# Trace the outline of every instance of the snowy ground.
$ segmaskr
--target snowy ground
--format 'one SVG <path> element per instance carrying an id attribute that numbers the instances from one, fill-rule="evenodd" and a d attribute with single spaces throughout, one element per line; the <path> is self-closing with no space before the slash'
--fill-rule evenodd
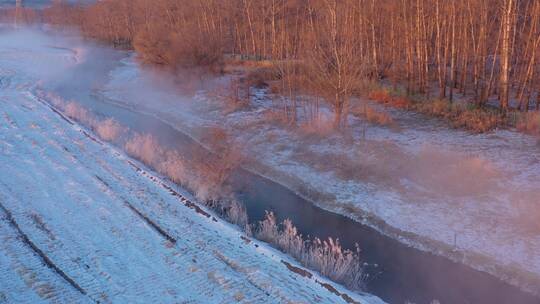
<path id="1" fill-rule="evenodd" d="M 200 91 L 193 97 L 186 97 L 166 88 L 167 80 L 139 67 L 133 58 L 126 58 L 122 65 L 110 73 L 110 81 L 101 93 L 115 101 L 155 115 L 184 131 L 196 137 L 202 126 L 224 125 L 245 143 L 247 154 L 256 161 L 246 166 L 283 184 L 309 198 L 322 207 L 365 222 L 390 235 L 419 248 L 440 253 L 488 272 L 540 294 L 540 147 L 538 139 L 512 131 L 499 130 L 488 134 L 476 135 L 450 128 L 442 122 L 416 114 L 390 109 L 381 109 L 392 114 L 394 125 L 387 127 L 368 124 L 364 134 L 364 121 L 351 117 L 350 137 L 331 136 L 321 139 L 310 139 L 286 128 L 267 123 L 261 123 L 264 119 L 264 110 L 271 107 L 271 103 L 263 91 L 256 91 L 249 108 L 228 114 L 222 102 L 212 97 L 209 90 Z"/>
<path id="2" fill-rule="evenodd" d="M 32 32 L 5 32 L 0 32 L 0 303 L 235 303 L 338 303 L 342 302 L 381 303 L 377 298 L 352 293 L 313 274 L 308 275 L 287 257 L 257 241 L 245 239 L 239 230 L 203 211 L 197 212 L 189 201 L 191 197 L 181 189 L 176 189 L 144 169 L 116 149 L 94 138 L 84 130 L 53 112 L 48 106 L 35 98 L 31 92 L 41 80 L 62 76 L 69 69 L 80 63 L 79 52 L 59 47 L 60 40 Z"/>

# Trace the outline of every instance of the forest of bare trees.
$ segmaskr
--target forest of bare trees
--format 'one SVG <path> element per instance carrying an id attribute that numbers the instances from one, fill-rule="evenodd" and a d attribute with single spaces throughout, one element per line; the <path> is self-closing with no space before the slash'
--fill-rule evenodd
<path id="1" fill-rule="evenodd" d="M 176 68 L 204 67 L 214 71 L 220 70 L 226 57 L 244 60 L 272 62 L 276 68 L 275 78 L 288 81 L 289 93 L 300 88 L 325 100 L 333 109 L 335 116 L 334 124 L 339 128 L 349 108 L 350 97 L 358 92 L 366 82 L 378 83 L 393 92 L 404 91 L 403 95 L 426 101 L 445 99 L 450 105 L 457 100 L 464 101 L 471 107 L 482 109 L 488 105 L 498 110 L 503 118 L 509 110 L 526 112 L 540 109 L 540 1 L 530 0 L 315 0 L 310 1 L 290 0 L 105 0 L 89 6 L 57 5 L 42 12 L 40 18 L 49 23 L 70 24 L 79 28 L 85 36 L 107 42 L 119 47 L 135 49 L 144 62 Z M 289 120 L 295 121 L 296 113 L 289 114 Z M 296 110 L 296 103 L 289 110 Z"/>

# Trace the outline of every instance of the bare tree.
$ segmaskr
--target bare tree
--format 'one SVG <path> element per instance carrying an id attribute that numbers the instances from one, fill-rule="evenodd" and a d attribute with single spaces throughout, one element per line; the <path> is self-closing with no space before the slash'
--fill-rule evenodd
<path id="1" fill-rule="evenodd" d="M 311 80 L 317 92 L 327 100 L 332 106 L 334 114 L 334 126 L 338 129 L 345 127 L 349 104 L 349 98 L 362 75 L 363 67 L 360 54 L 357 47 L 357 36 L 353 31 L 354 16 L 349 7 L 352 2 L 336 0 L 324 0 L 312 6 L 311 22 L 312 26 L 310 30 L 306 35 L 309 40 L 306 52 L 306 57 Z"/>

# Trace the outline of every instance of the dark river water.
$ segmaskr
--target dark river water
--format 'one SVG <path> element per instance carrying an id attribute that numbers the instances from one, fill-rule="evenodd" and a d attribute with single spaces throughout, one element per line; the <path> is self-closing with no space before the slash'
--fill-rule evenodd
<path id="1" fill-rule="evenodd" d="M 386 236 L 367 226 L 340 215 L 324 210 L 305 200 L 288 189 L 267 179 L 240 169 L 234 176 L 233 185 L 238 196 L 246 206 L 250 222 L 254 223 L 262 219 L 266 210 L 272 210 L 280 220 L 290 218 L 302 234 L 322 238 L 332 237 L 338 238 L 344 247 L 353 249 L 356 243 L 360 245 L 362 257 L 370 265 L 367 269 L 371 275 L 367 284 L 369 292 L 378 296 L 389 303 L 404 303 L 408 301 L 415 303 L 430 303 L 435 299 L 443 303 L 468 303 L 483 304 L 506 303 L 540 304 L 540 299 L 507 284 L 488 274 L 454 262 L 446 258 L 415 249 Z M 159 140 L 162 146 L 188 152 L 190 145 L 196 144 L 191 138 L 150 115 L 139 113 L 115 104 L 99 96 L 83 93 L 80 90 L 61 86 L 55 89 L 63 98 L 76 100 L 99 116 L 112 117 L 135 132 L 152 134 Z"/>

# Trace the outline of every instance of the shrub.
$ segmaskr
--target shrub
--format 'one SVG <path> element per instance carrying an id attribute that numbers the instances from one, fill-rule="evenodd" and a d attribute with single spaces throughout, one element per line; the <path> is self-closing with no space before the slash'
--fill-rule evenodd
<path id="1" fill-rule="evenodd" d="M 84 124 L 92 126 L 93 125 L 95 120 L 88 110 L 78 104 L 74 102 L 70 102 L 65 106 L 64 110 L 67 116 L 71 118 Z"/>
<path id="2" fill-rule="evenodd" d="M 168 51 L 172 53 L 173 62 L 176 67 L 185 68 L 202 68 L 214 72 L 222 72 L 224 64 L 223 57 L 223 41 L 216 35 L 208 35 L 212 37 L 203 37 L 198 33 L 187 28 L 179 33 L 172 34 L 171 38 L 172 49 Z"/>
<path id="3" fill-rule="evenodd" d="M 392 97 L 389 91 L 384 89 L 377 89 L 372 91 L 368 94 L 368 98 L 375 101 L 383 103 L 387 103 L 391 101 Z"/>
<path id="4" fill-rule="evenodd" d="M 415 109 L 419 112 L 430 115 L 441 117 L 446 117 L 450 114 L 452 109 L 451 105 L 448 101 L 441 99 L 437 99 L 432 101 L 426 102 L 421 102 L 415 105 Z"/>
<path id="5" fill-rule="evenodd" d="M 403 109 L 407 109 L 411 107 L 412 105 L 412 101 L 404 97 L 393 97 L 391 101 L 391 105 L 397 108 Z"/>
<path id="6" fill-rule="evenodd" d="M 171 65 L 174 63 L 174 59 L 171 53 L 168 53 L 172 46 L 172 42 L 169 35 L 165 34 L 166 30 L 153 26 L 146 29 L 142 29 L 136 34 L 133 42 L 133 46 L 140 60 L 144 63 L 162 65 Z"/>
<path id="7" fill-rule="evenodd" d="M 253 87 L 260 88 L 264 88 L 268 86 L 268 82 L 277 80 L 282 79 L 277 69 L 273 67 L 261 67 L 256 69 L 249 71 L 246 76 L 242 80 L 246 82 L 248 86 Z"/>
<path id="8" fill-rule="evenodd" d="M 473 132 L 480 133 L 487 132 L 497 128 L 498 127 L 507 125 L 506 123 L 499 113 L 487 109 L 474 107 L 469 104 L 457 103 L 451 103 L 445 100 L 438 99 L 433 101 L 420 102 L 414 105 L 414 109 L 418 112 L 446 119 L 456 128 L 463 128 Z"/>
<path id="9" fill-rule="evenodd" d="M 389 90 L 385 89 L 377 89 L 372 91 L 368 94 L 368 98 L 383 104 L 402 109 L 407 109 L 412 106 L 412 101 L 407 98 L 403 96 L 394 96 Z"/>
<path id="10" fill-rule="evenodd" d="M 249 87 L 245 84 L 247 82 L 236 79 L 231 81 L 231 82 L 224 99 L 225 101 L 225 114 L 231 113 L 240 110 L 247 108 L 250 104 L 249 91 Z"/>
<path id="11" fill-rule="evenodd" d="M 127 141 L 125 145 L 125 149 L 127 153 L 139 159 L 146 164 L 152 166 L 158 167 L 159 163 L 162 159 L 163 151 L 157 141 L 152 135 L 148 134 L 140 135 L 142 134 L 135 134 L 132 138 Z"/>
<path id="12" fill-rule="evenodd" d="M 189 171 L 186 167 L 186 160 L 176 151 L 167 151 L 163 154 L 164 159 L 158 163 L 157 169 L 160 173 L 166 176 L 176 183 L 181 184 L 187 184 L 188 177 Z"/>
<path id="13" fill-rule="evenodd" d="M 204 39 L 198 34 L 187 29 L 180 32 L 174 32 L 158 23 L 148 28 L 140 30 L 135 36 L 133 46 L 140 58 L 144 63 L 160 65 L 170 67 L 174 69 L 181 68 L 187 69 L 200 68 L 215 72 L 219 72 L 223 69 L 222 50 L 222 42 L 218 39 Z"/>
<path id="14" fill-rule="evenodd" d="M 124 131 L 124 130 L 120 124 L 113 119 L 112 118 L 108 118 L 102 121 L 96 122 L 95 128 L 94 128 L 99 137 L 107 141 L 113 141 L 117 139 Z"/>
<path id="15" fill-rule="evenodd" d="M 381 125 L 389 125 L 393 123 L 393 120 L 389 113 L 381 111 L 379 111 L 372 107 L 367 105 L 357 106 L 351 109 L 351 113 L 356 116 L 364 118 L 371 123 Z"/>
<path id="16" fill-rule="evenodd" d="M 471 110 L 467 110 L 461 111 L 457 114 L 453 120 L 452 124 L 456 127 L 461 127 L 477 133 L 482 133 L 490 131 L 500 126 L 505 125 L 505 121 L 499 114 L 480 109 L 475 109 Z"/>

